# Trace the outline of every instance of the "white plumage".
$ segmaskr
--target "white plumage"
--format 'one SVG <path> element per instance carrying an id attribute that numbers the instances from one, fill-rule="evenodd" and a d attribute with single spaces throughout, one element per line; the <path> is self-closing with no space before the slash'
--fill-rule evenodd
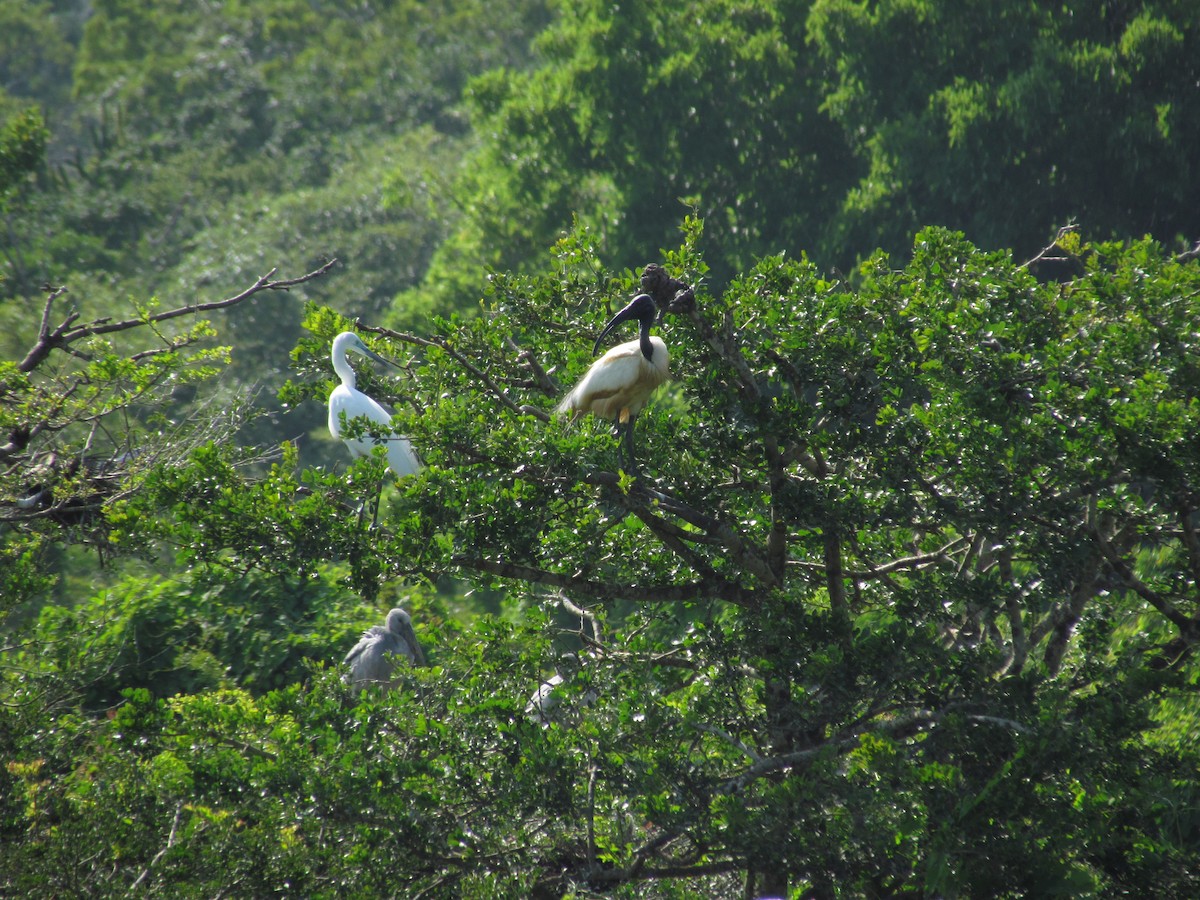
<path id="1" fill-rule="evenodd" d="M 363 633 L 362 637 L 346 655 L 344 662 L 350 669 L 346 679 L 353 687 L 362 687 L 374 684 L 388 686 L 394 686 L 393 674 L 396 663 L 401 656 L 416 665 L 425 665 L 425 656 L 412 628 L 410 615 L 404 609 L 392 608 L 387 615 L 384 626 L 373 626 Z"/>
<path id="2" fill-rule="evenodd" d="M 591 365 L 584 376 L 557 406 L 558 413 L 575 415 L 590 413 L 601 418 L 613 419 L 624 428 L 630 463 L 634 464 L 632 441 L 633 419 L 645 408 L 653 391 L 669 378 L 669 354 L 664 341 L 657 336 L 651 337 L 649 331 L 658 311 L 650 295 L 640 294 L 607 323 L 594 345 L 594 354 L 604 337 L 620 323 L 633 319 L 639 322 L 639 338 L 613 347 Z"/>
<path id="3" fill-rule="evenodd" d="M 664 341 L 656 335 L 648 338 L 652 355 L 647 359 L 638 338 L 614 346 L 592 365 L 584 376 L 559 404 L 558 411 L 562 413 L 590 413 L 600 418 L 616 420 L 623 423 L 639 414 L 645 407 L 653 391 L 669 378 L 669 354 Z"/>
<path id="4" fill-rule="evenodd" d="M 328 397 L 329 429 L 334 437 L 343 441 L 353 457 L 369 455 L 375 447 L 386 444 L 388 466 L 398 478 L 416 474 L 421 466 L 407 438 L 390 432 L 391 415 L 380 404 L 357 389 L 355 373 L 348 360 L 348 353 L 355 352 L 390 366 L 394 364 L 369 349 L 355 333 L 343 332 L 333 340 L 331 356 L 333 367 L 341 382 Z M 378 425 L 387 426 L 391 436 L 374 440 L 368 435 L 358 438 L 344 436 L 343 421 L 348 424 L 352 419 L 363 417 Z"/>
<path id="5" fill-rule="evenodd" d="M 592 687 L 582 691 L 571 686 L 563 687 L 564 683 L 578 677 L 582 662 L 575 653 L 564 654 L 557 671 L 532 694 L 524 712 L 530 720 L 545 727 L 555 723 L 571 726 L 578 724 L 583 709 L 595 703 L 599 693 Z M 569 700 L 567 708 L 563 708 L 564 699 Z"/>

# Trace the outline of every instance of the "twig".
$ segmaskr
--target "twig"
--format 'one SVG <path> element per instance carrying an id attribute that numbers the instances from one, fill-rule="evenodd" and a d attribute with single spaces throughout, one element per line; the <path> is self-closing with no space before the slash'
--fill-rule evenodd
<path id="1" fill-rule="evenodd" d="M 490 392 L 507 408 L 516 415 L 533 415 L 546 423 L 551 418 L 547 412 L 528 406 L 518 406 L 494 380 L 455 349 L 445 339 L 430 339 L 381 327 L 366 326 L 356 320 L 355 325 L 360 330 L 373 333 L 416 346 L 435 347 L 445 352 L 470 374 L 485 385 Z"/>
<path id="2" fill-rule="evenodd" d="M 588 621 L 591 626 L 594 645 L 598 647 L 603 647 L 602 630 L 598 619 L 594 612 L 577 605 L 567 597 L 565 593 L 559 592 L 558 597 L 560 604 L 570 613 Z"/>

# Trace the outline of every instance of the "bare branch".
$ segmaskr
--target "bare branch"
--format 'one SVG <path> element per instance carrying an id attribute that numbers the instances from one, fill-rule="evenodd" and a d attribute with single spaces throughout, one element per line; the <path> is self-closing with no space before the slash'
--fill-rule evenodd
<path id="1" fill-rule="evenodd" d="M 1177 514 L 1181 524 L 1184 545 L 1187 550 L 1188 565 L 1194 581 L 1200 582 L 1200 540 L 1197 536 L 1193 521 L 1193 511 L 1181 501 L 1177 510 Z"/>
<path id="2" fill-rule="evenodd" d="M 762 757 L 751 748 L 722 729 L 702 723 L 693 723 L 692 727 L 701 732 L 716 736 L 740 751 L 755 763 L 762 761 Z"/>
<path id="3" fill-rule="evenodd" d="M 65 286 L 55 288 L 52 288 L 48 293 L 39 329 L 39 339 L 43 338 L 49 334 L 49 326 L 54 300 L 62 294 L 68 292 Z"/>
<path id="4" fill-rule="evenodd" d="M 845 587 L 845 575 L 842 564 L 842 554 L 840 538 L 832 527 L 825 527 L 824 532 L 824 560 L 826 572 L 826 585 L 832 611 L 841 616 L 846 616 L 849 611 L 847 603 Z"/>
<path id="5" fill-rule="evenodd" d="M 527 366 L 533 374 L 534 382 L 543 393 L 553 397 L 562 394 L 562 389 L 548 374 L 542 367 L 532 352 L 521 348 L 511 337 L 506 339 L 506 343 L 518 354 L 517 358 Z"/>
<path id="6" fill-rule="evenodd" d="M 589 871 L 596 869 L 595 817 L 595 785 L 597 773 L 597 767 L 594 760 L 589 760 L 589 775 L 587 791 L 587 819 L 586 823 L 587 839 L 587 859 Z"/>
<path id="7" fill-rule="evenodd" d="M 755 781 L 774 773 L 786 771 L 809 761 L 828 750 L 831 746 L 842 752 L 857 746 L 862 735 L 869 731 L 877 731 L 898 739 L 907 738 L 927 729 L 939 720 L 940 715 L 929 711 L 918 711 L 907 717 L 871 727 L 864 725 L 840 737 L 824 742 L 818 746 L 773 757 L 764 758 L 747 767 L 742 773 L 718 785 L 714 792 L 718 794 L 731 794 L 740 792 Z"/>
<path id="8" fill-rule="evenodd" d="M 1190 249 L 1180 253 L 1175 256 L 1175 262 L 1182 263 L 1195 259 L 1200 258 L 1200 240 Z"/>
<path id="9" fill-rule="evenodd" d="M 173 820 L 166 845 L 154 856 L 130 887 L 130 893 L 134 892 L 148 876 L 151 870 L 172 847 L 175 843 L 184 807 L 181 801 L 176 808 Z"/>
<path id="10" fill-rule="evenodd" d="M 953 559 L 949 554 L 966 540 L 960 537 L 954 539 L 942 547 L 929 553 L 899 558 L 878 566 L 868 565 L 866 570 L 851 570 L 844 572 L 845 577 L 858 582 L 864 582 L 882 578 L 898 571 L 909 570 L 917 571 L 941 564 L 953 564 Z M 824 564 L 805 561 L 790 560 L 788 565 L 817 572 L 824 572 L 826 568 Z"/>
<path id="11" fill-rule="evenodd" d="M 1019 673 L 1023 668 L 1027 658 L 1028 648 L 1024 618 L 1024 612 L 1021 601 L 1027 596 L 1027 592 L 1015 584 L 1011 550 L 1007 546 L 1000 551 L 1000 566 L 1002 576 L 1009 588 L 1006 593 L 1005 604 L 1010 626 L 1011 642 L 1009 656 L 1002 673 Z"/>
<path id="12" fill-rule="evenodd" d="M 1059 228 L 1054 240 L 1030 259 L 1021 264 L 1021 268 L 1029 268 L 1040 261 L 1054 261 L 1058 262 L 1071 260 L 1075 260 L 1074 255 L 1049 257 L 1050 253 L 1057 249 L 1062 250 L 1060 243 L 1065 236 L 1078 230 L 1078 225 L 1069 224 Z"/>
<path id="13" fill-rule="evenodd" d="M 1044 660 L 1051 674 L 1056 675 L 1060 669 L 1071 634 L 1081 615 L 1084 607 L 1097 593 L 1100 579 L 1097 565 L 1078 580 L 1066 602 L 1056 604 L 1053 610 L 1030 630 L 1029 646 L 1036 647 L 1048 634 L 1052 636 L 1043 654 Z"/>
<path id="14" fill-rule="evenodd" d="M 1033 729 L 1021 723 L 1011 719 L 986 715 L 971 714 L 966 717 L 968 720 L 986 724 L 992 724 L 1015 731 L 1022 734 L 1029 734 L 1033 733 Z"/>
<path id="15" fill-rule="evenodd" d="M 79 313 L 71 313 L 53 330 L 49 329 L 49 300 L 44 315 L 44 329 L 38 340 L 18 366 L 19 372 L 28 373 L 42 363 L 55 348 L 72 353 L 70 345 L 84 338 L 123 331 L 184 316 L 197 314 L 234 306 L 263 291 L 286 290 L 326 274 L 337 261 L 332 259 L 321 267 L 304 275 L 289 279 L 271 280 L 276 268 L 260 277 L 249 287 L 238 294 L 222 300 L 183 306 L 148 316 L 112 322 L 109 316 L 71 328 Z"/>
<path id="16" fill-rule="evenodd" d="M 602 629 L 598 618 L 594 612 L 579 606 L 563 593 L 559 591 L 558 598 L 560 603 L 567 612 L 579 616 L 581 620 L 586 620 L 591 626 L 593 643 L 597 647 L 603 647 Z"/>

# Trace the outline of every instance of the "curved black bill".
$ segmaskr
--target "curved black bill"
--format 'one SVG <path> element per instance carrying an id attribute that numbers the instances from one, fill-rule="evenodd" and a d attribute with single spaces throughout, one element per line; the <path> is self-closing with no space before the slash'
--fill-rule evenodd
<path id="1" fill-rule="evenodd" d="M 647 328 L 653 323 L 657 309 L 651 297 L 646 294 L 641 294 L 636 297 L 625 307 L 616 313 L 608 322 L 594 343 L 593 356 L 597 353 L 601 343 L 612 330 L 622 323 L 632 319 L 637 319 Z"/>

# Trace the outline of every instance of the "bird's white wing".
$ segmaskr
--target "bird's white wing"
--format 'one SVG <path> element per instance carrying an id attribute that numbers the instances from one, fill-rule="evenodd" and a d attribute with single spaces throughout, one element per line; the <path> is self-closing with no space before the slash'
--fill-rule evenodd
<path id="1" fill-rule="evenodd" d="M 593 363 L 581 379 L 559 404 L 558 413 L 594 412 L 593 406 L 596 402 L 606 400 L 625 387 L 632 371 L 636 371 L 636 358 L 642 356 L 638 341 L 629 341 L 613 347 Z"/>
<path id="2" fill-rule="evenodd" d="M 647 361 L 637 340 L 615 346 L 594 362 L 577 385 L 571 390 L 557 408 L 560 413 L 591 413 L 602 418 L 614 418 L 625 408 L 634 416 L 643 409 L 650 394 L 668 378 L 668 353 L 665 345 L 658 337 L 652 337 L 653 358 Z"/>

